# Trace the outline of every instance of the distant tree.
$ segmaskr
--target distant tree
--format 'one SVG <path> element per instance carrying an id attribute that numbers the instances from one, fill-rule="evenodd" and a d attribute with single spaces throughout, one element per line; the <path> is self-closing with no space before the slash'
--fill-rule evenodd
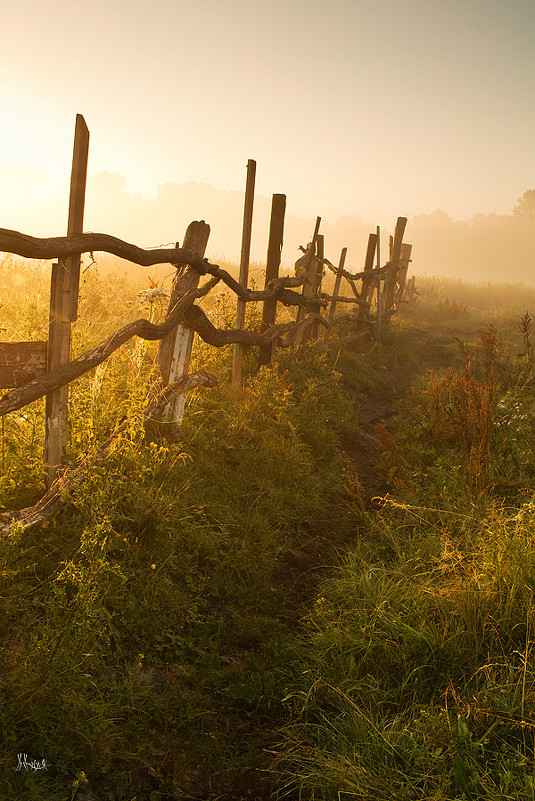
<path id="1" fill-rule="evenodd" d="M 535 221 L 535 189 L 529 189 L 523 193 L 523 194 L 518 200 L 518 205 L 514 207 L 513 212 L 515 216 L 523 217 Z"/>

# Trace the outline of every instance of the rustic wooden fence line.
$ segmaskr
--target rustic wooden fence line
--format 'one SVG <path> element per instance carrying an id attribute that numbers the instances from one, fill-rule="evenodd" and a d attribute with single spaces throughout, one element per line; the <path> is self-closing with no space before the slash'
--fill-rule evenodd
<path id="1" fill-rule="evenodd" d="M 104 233 L 81 233 L 89 135 L 84 119 L 78 114 L 75 134 L 68 233 L 65 237 L 39 238 L 8 229 L 0 229 L 0 251 L 34 259 L 57 260 L 52 267 L 49 330 L 47 342 L 0 343 L 0 387 L 11 389 L 0 398 L 0 417 L 45 396 L 45 459 L 49 489 L 37 506 L 18 512 L 5 512 L 0 518 L 0 532 L 17 519 L 24 529 L 49 517 L 67 486 L 82 475 L 90 462 L 102 458 L 102 447 L 63 476 L 58 469 L 65 460 L 68 437 L 67 405 L 69 384 L 102 362 L 134 336 L 160 341 L 157 359 L 161 375 L 160 392 L 156 400 L 146 408 L 146 418 L 181 422 L 186 392 L 197 386 L 215 386 L 217 378 L 203 370 L 188 375 L 194 333 L 214 347 L 235 344 L 233 382 L 241 382 L 241 363 L 244 346 L 259 347 L 259 367 L 272 361 L 278 348 L 299 347 L 306 342 L 319 339 L 321 327 L 328 339 L 332 328 L 349 318 L 352 330 L 344 342 L 372 334 L 380 338 L 405 290 L 415 286 L 406 282 L 412 246 L 402 244 L 407 218 L 398 218 L 387 264 L 380 265 L 380 230 L 370 234 L 363 271 L 352 273 L 345 269 L 347 248 L 343 248 L 337 268 L 325 256 L 324 237 L 319 233 L 321 218 L 316 219 L 313 236 L 295 267 L 295 276 L 279 276 L 286 196 L 273 195 L 264 290 L 254 290 L 247 288 L 256 162 L 248 161 L 239 281 L 204 257 L 211 228 L 202 220 L 189 224 L 181 247 L 147 250 Z M 142 319 L 131 322 L 78 358 L 70 359 L 71 324 L 77 317 L 81 254 L 95 251 L 108 253 L 142 266 L 168 263 L 176 267 L 166 318 L 161 324 Z M 218 329 L 196 302 L 207 295 L 221 281 L 237 296 L 236 329 Z M 244 328 L 246 302 L 263 302 L 261 331 L 249 331 Z M 295 321 L 276 323 L 278 303 L 297 310 Z M 321 291 L 322 280 L 326 268 L 336 274 L 333 295 Z M 335 316 L 338 303 L 357 306 L 358 314 Z M 343 279 L 351 286 L 352 297 L 339 294 Z M 374 293 L 377 301 L 375 318 L 371 315 Z M 208 279 L 199 287 L 202 276 Z"/>
<path id="2" fill-rule="evenodd" d="M 298 275 L 272 278 L 263 290 L 252 290 L 243 286 L 226 271 L 196 253 L 195 248 L 206 246 L 209 227 L 202 221 L 190 223 L 184 241 L 193 247 L 147 251 L 116 238 L 100 234 L 81 234 L 49 239 L 40 239 L 5 229 L 0 229 L 0 250 L 31 258 L 59 259 L 62 266 L 68 257 L 96 250 L 115 254 L 139 264 L 171 263 L 177 267 L 166 318 L 161 324 L 139 319 L 127 324 L 89 351 L 53 369 L 48 369 L 41 343 L 6 343 L 7 350 L 21 348 L 17 353 L 20 368 L 20 355 L 36 345 L 41 356 L 39 360 L 28 356 L 16 386 L 0 397 L 0 416 L 19 409 L 40 398 L 60 390 L 104 361 L 116 350 L 135 336 L 150 340 L 160 340 L 158 360 L 162 376 L 159 395 L 146 409 L 145 420 L 179 420 L 183 411 L 175 407 L 193 387 L 217 385 L 219 379 L 204 370 L 187 375 L 193 333 L 197 333 L 208 344 L 217 347 L 233 344 L 259 347 L 262 356 L 269 351 L 269 359 L 260 358 L 262 364 L 270 362 L 276 349 L 303 345 L 303 336 L 319 325 L 328 332 L 341 322 L 350 321 L 352 330 L 344 342 L 369 335 L 377 328 L 378 320 L 370 318 L 371 294 L 395 272 L 400 274 L 404 263 L 392 261 L 379 268 L 350 273 L 344 269 L 346 248 L 337 267 L 325 258 L 311 257 L 312 248 L 305 249 L 305 266 L 313 273 L 312 282 L 306 269 Z M 62 475 L 56 470 L 48 492 L 36 505 L 20 511 L 11 511 L 0 513 L 0 534 L 9 532 L 14 521 L 23 529 L 34 527 L 52 516 L 60 505 L 62 497 L 80 481 L 90 465 L 103 459 L 108 449 L 121 433 L 120 426 L 101 447 Z M 196 302 L 207 295 L 219 282 L 223 282 L 243 302 L 262 302 L 264 306 L 263 320 L 274 321 L 260 333 L 239 328 L 222 329 L 215 326 Z M 317 276 L 324 265 L 336 274 L 335 293 L 331 296 L 319 291 Z M 297 320 L 283 323 L 275 323 L 277 303 L 298 310 Z M 357 304 L 360 313 L 335 318 L 335 310 L 338 303 Z M 339 294 L 341 281 L 346 278 L 355 295 L 349 298 Z M 383 320 L 387 320 L 394 309 L 383 305 Z M 208 280 L 198 287 L 201 276 L 208 276 Z M 400 218 L 398 231 L 404 228 L 404 218 Z M 0 346 L 0 351 L 7 360 L 6 349 Z M 356 284 L 360 279 L 363 283 L 359 293 Z M 398 301 L 403 288 L 398 282 Z"/>

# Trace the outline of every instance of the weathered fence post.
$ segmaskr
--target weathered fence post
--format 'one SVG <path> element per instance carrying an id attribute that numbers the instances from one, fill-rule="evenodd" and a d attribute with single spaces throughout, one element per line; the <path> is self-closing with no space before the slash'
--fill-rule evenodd
<path id="1" fill-rule="evenodd" d="M 247 287 L 248 281 L 251 238 L 253 211 L 256 168 L 256 161 L 249 159 L 247 165 L 247 173 L 244 209 L 239 281 L 242 286 Z M 243 354 L 243 344 L 237 343 L 234 350 L 234 359 L 233 382 L 235 386 L 240 385 Z M 238 298 L 237 303 L 236 328 L 241 330 L 244 326 L 246 302 Z"/>
<path id="2" fill-rule="evenodd" d="M 316 268 L 313 275 L 313 297 L 318 297 L 321 289 L 324 267 L 324 236 L 319 234 L 317 235 L 317 258 L 315 262 Z M 317 339 L 319 334 L 319 322 L 315 321 L 311 327 L 310 336 L 313 339 Z"/>
<path id="3" fill-rule="evenodd" d="M 265 278 L 265 289 L 270 281 L 278 278 L 282 251 L 286 202 L 286 196 L 282 194 L 273 194 L 272 200 Z M 261 331 L 265 331 L 276 322 L 277 299 L 273 297 L 264 301 Z M 271 362 L 277 345 L 273 342 L 260 348 L 258 367 L 260 367 Z"/>
<path id="4" fill-rule="evenodd" d="M 399 288 L 398 293 L 400 298 L 404 295 L 405 290 L 407 275 L 411 259 L 412 245 L 408 244 L 402 244 L 398 280 Z"/>
<path id="5" fill-rule="evenodd" d="M 377 340 L 381 343 L 382 333 L 382 319 L 381 276 L 379 272 L 380 268 L 381 246 L 381 233 L 380 226 L 376 226 L 376 255 L 377 277 Z"/>
<path id="6" fill-rule="evenodd" d="M 83 116 L 77 113 L 71 178 L 68 223 L 68 235 L 83 232 L 83 227 L 89 141 L 89 132 Z M 71 256 L 66 261 L 69 278 L 69 288 L 71 299 L 70 321 L 73 322 L 77 319 L 78 305 L 80 268 L 81 261 L 80 256 Z"/>
<path id="7" fill-rule="evenodd" d="M 347 247 L 344 247 L 341 252 L 338 269 L 333 290 L 333 296 L 335 299 L 339 294 L 342 278 L 342 272 L 344 268 L 347 252 Z M 337 303 L 336 299 L 331 302 L 328 320 L 331 324 L 334 320 L 336 307 Z M 329 329 L 326 330 L 326 339 L 329 335 Z"/>
<path id="8" fill-rule="evenodd" d="M 194 336 L 193 330 L 180 323 L 175 330 L 161 340 L 158 351 L 157 359 L 160 369 L 164 386 L 174 382 L 188 373 Z M 205 252 L 210 233 L 210 226 L 204 221 L 194 221 L 187 227 L 182 247 L 191 251 L 202 258 Z M 180 269 L 174 279 L 169 302 L 167 316 L 171 313 L 179 299 L 185 295 L 189 290 L 197 288 L 200 277 L 198 272 L 191 268 Z M 163 420 L 171 421 L 180 425 L 184 412 L 186 396 L 181 394 L 168 404 L 162 415 Z"/>
<path id="9" fill-rule="evenodd" d="M 306 279 L 301 292 L 303 297 L 311 297 L 313 293 L 313 283 L 311 279 L 311 274 L 315 260 L 317 239 L 319 234 L 319 228 L 321 221 L 321 217 L 317 216 L 312 240 L 308 245 L 304 255 L 296 263 L 296 272 L 299 276 L 303 275 Z M 297 314 L 296 321 L 299 322 L 304 318 L 307 312 L 304 307 L 300 306 Z"/>
<path id="10" fill-rule="evenodd" d="M 71 324 L 77 316 L 80 264 L 80 256 L 72 256 L 62 261 L 54 263 L 52 269 L 47 358 L 47 371 L 52 371 L 70 360 Z M 45 415 L 45 439 L 44 456 L 48 486 L 52 483 L 65 456 L 68 439 L 68 384 L 46 396 Z M 89 137 L 89 132 L 83 116 L 78 114 L 76 120 L 71 179 L 67 235 L 82 232 L 84 211 Z"/>
<path id="11" fill-rule="evenodd" d="M 391 267 L 387 275 L 385 282 L 385 294 L 383 312 L 383 324 L 387 327 L 390 323 L 395 297 L 397 280 L 400 262 L 402 243 L 407 221 L 407 217 L 398 217 L 394 235 L 392 242 L 390 259 Z"/>
<path id="12" fill-rule="evenodd" d="M 364 271 L 371 274 L 362 278 L 361 295 L 362 300 L 370 302 L 373 295 L 374 287 L 372 281 L 372 274 L 375 252 L 376 250 L 378 237 L 377 234 L 369 234 L 364 267 Z M 363 320 L 367 318 L 368 314 L 368 308 L 363 306 L 359 308 L 358 317 L 359 320 Z"/>

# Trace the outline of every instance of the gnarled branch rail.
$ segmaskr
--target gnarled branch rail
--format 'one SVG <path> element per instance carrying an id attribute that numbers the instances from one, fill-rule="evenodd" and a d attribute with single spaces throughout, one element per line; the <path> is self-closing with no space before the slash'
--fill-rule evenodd
<path id="1" fill-rule="evenodd" d="M 139 319 L 128 324 L 116 332 L 109 338 L 78 358 L 67 363 L 37 379 L 30 382 L 21 387 L 9 391 L 0 398 L 0 416 L 23 407 L 54 390 L 78 378 L 104 361 L 116 350 L 134 336 L 149 340 L 157 340 L 163 338 L 181 322 L 187 309 L 192 306 L 195 300 L 205 295 L 217 283 L 216 279 L 211 279 L 198 289 L 191 290 L 178 301 L 173 311 L 162 324 L 154 324 L 145 319 Z"/>
<path id="2" fill-rule="evenodd" d="M 209 344 L 219 347 L 239 342 L 245 345 L 267 345 L 276 338 L 280 347 L 290 347 L 296 340 L 299 334 L 316 322 L 327 328 L 334 324 L 338 324 L 339 320 L 329 323 L 318 313 L 310 314 L 298 323 L 278 324 L 261 333 L 238 329 L 219 329 L 214 326 L 203 311 L 193 304 L 196 299 L 203 296 L 217 283 L 216 279 L 210 279 L 204 286 L 197 290 L 191 290 L 179 300 L 170 316 L 161 324 L 154 324 L 145 319 L 139 319 L 128 324 L 91 350 L 81 356 L 42 376 L 18 388 L 9 391 L 0 398 L 0 416 L 16 410 L 75 380 L 104 361 L 122 345 L 135 336 L 148 340 L 162 339 L 177 325 L 182 322 L 194 330 Z"/>
<path id="3" fill-rule="evenodd" d="M 351 283 L 364 278 L 371 279 L 388 274 L 392 270 L 395 265 L 390 261 L 383 265 L 382 267 L 369 270 L 365 270 L 355 273 L 351 273 L 345 270 L 335 266 L 328 259 L 323 259 L 323 264 L 336 274 L 340 274 Z"/>
<path id="4" fill-rule="evenodd" d="M 202 268 L 203 260 L 190 251 L 180 248 L 155 249 L 147 250 L 107 234 L 93 233 L 72 234 L 64 237 L 38 238 L 17 231 L 0 228 L 0 251 L 8 252 L 28 258 L 41 259 L 64 259 L 70 256 L 96 251 L 105 252 L 144 266 L 150 266 L 161 263 L 170 263 L 178 266 L 188 264 Z"/>
<path id="5" fill-rule="evenodd" d="M 202 275 L 209 274 L 222 281 L 244 301 L 263 301 L 274 297 L 285 306 L 296 306 L 308 309 L 317 309 L 326 306 L 326 302 L 318 299 L 306 298 L 289 288 L 302 286 L 306 279 L 301 277 L 284 277 L 273 279 L 265 290 L 251 290 L 243 286 L 230 275 L 227 271 L 186 249 L 177 247 L 173 248 L 146 250 L 108 234 L 94 233 L 72 234 L 66 237 L 38 238 L 13 230 L 0 228 L 0 251 L 8 252 L 28 258 L 43 259 L 64 259 L 70 256 L 96 251 L 109 253 L 143 266 L 150 266 L 162 263 L 169 263 L 178 267 L 188 265 Z"/>

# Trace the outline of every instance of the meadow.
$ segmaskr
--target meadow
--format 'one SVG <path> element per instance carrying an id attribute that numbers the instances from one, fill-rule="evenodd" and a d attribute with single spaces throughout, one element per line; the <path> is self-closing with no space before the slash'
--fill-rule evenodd
<path id="1" fill-rule="evenodd" d="M 415 304 L 403 304 L 385 341 L 348 348 L 311 348 L 298 355 L 281 351 L 276 365 L 257 372 L 254 348 L 246 353 L 244 389 L 230 387 L 232 351 L 196 343 L 193 366 L 217 373 L 220 386 L 191 393 L 181 429 L 143 431 L 143 409 L 156 387 L 155 343 L 134 341 L 71 386 L 70 460 L 92 450 L 121 421 L 130 423 L 118 444 L 45 526 L 0 540 L 0 798 L 61 800 L 256 799 L 535 799 L 533 760 L 535 673 L 533 669 L 535 560 L 533 329 L 535 290 L 518 286 L 465 284 L 445 279 L 420 279 Z M 166 303 L 150 292 L 149 276 L 102 273 L 92 264 L 83 274 L 80 318 L 72 330 L 76 355 L 136 316 L 162 317 Z M 42 401 L 2 418 L 0 502 L 5 509 L 25 505 L 42 495 Z M 46 338 L 49 268 L 6 258 L 0 265 L 3 339 Z M 206 309 L 218 326 L 232 326 L 234 310 L 228 294 L 215 292 Z M 364 465 L 361 452 L 370 438 L 379 445 Z M 258 310 L 250 303 L 248 325 L 258 325 Z M 20 765 L 24 754 L 47 770 Z"/>

